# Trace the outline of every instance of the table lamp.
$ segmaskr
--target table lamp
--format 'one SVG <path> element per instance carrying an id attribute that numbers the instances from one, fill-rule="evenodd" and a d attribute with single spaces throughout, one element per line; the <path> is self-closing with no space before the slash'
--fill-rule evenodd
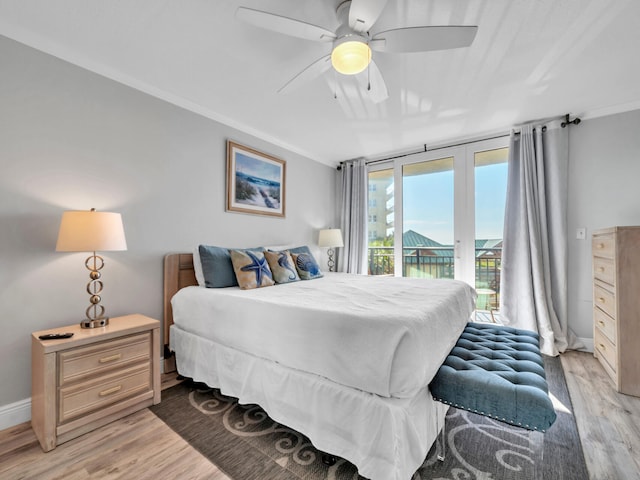
<path id="1" fill-rule="evenodd" d="M 120 213 L 98 212 L 93 208 L 89 211 L 69 211 L 63 212 L 55 251 L 66 252 L 92 252 L 85 262 L 85 266 L 90 272 L 90 280 L 87 285 L 86 291 L 90 296 L 90 305 L 86 311 L 86 318 L 79 323 L 82 328 L 94 328 L 107 326 L 110 320 L 105 314 L 105 307 L 100 305 L 101 299 L 100 294 L 103 288 L 100 270 L 105 266 L 102 256 L 96 255 L 96 251 L 121 251 L 127 249 L 122 220 Z"/>
<path id="2" fill-rule="evenodd" d="M 333 257 L 335 247 L 343 247 L 344 245 L 340 229 L 322 229 L 319 234 L 318 246 L 322 248 L 328 248 L 328 263 L 329 271 L 333 273 L 335 264 Z"/>

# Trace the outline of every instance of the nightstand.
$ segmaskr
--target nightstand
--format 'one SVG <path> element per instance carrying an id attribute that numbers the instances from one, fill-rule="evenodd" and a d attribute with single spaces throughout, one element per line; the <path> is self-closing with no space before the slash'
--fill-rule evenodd
<path id="1" fill-rule="evenodd" d="M 109 326 L 92 329 L 81 329 L 79 324 L 32 333 L 32 386 L 31 421 L 33 429 L 44 451 L 50 451 L 60 444 L 138 410 L 160 402 L 160 322 L 139 314 L 110 318 Z M 53 340 L 40 340 L 39 335 L 49 333 L 60 333 L 73 332 L 72 338 Z"/>

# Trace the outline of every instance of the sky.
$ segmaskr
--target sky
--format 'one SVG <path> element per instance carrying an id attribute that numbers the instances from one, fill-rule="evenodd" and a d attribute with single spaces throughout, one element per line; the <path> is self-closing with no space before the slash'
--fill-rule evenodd
<path id="1" fill-rule="evenodd" d="M 453 171 L 442 172 L 405 177 L 403 185 L 403 231 L 412 230 L 445 245 L 453 245 L 454 240 L 453 223 Z M 502 238 L 503 232 L 504 206 L 506 195 L 507 163 L 501 163 L 475 168 L 476 239 L 489 239 Z"/>
<path id="2" fill-rule="evenodd" d="M 236 167 L 236 171 L 240 171 L 246 174 L 267 180 L 278 182 L 281 180 L 281 165 L 267 160 L 257 159 L 236 151 L 235 163 Z"/>
<path id="3" fill-rule="evenodd" d="M 475 176 L 476 190 L 475 195 L 476 217 L 476 238 L 481 239 L 494 239 L 503 237 L 503 229 L 507 182 L 507 163 L 498 164 L 480 167 L 475 169 Z"/>

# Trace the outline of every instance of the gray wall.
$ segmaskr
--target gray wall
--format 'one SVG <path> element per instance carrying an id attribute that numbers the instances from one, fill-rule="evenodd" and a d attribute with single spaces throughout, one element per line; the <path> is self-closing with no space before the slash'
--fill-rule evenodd
<path id="1" fill-rule="evenodd" d="M 0 278 L 0 407 L 30 397 L 30 332 L 80 322 L 89 303 L 85 287 L 89 277 L 84 265 L 86 253 L 58 253 L 54 251 L 61 214 L 64 210 L 92 208 L 122 213 L 129 251 L 104 253 L 105 262 L 103 303 L 111 316 L 137 312 L 160 319 L 162 315 L 162 258 L 167 252 L 190 251 L 198 242 L 241 247 L 261 244 L 316 243 L 318 229 L 335 225 L 335 170 L 84 70 L 0 36 Z M 287 161 L 286 219 L 225 212 L 226 139 L 232 139 Z"/>
<path id="2" fill-rule="evenodd" d="M 588 120 L 570 128 L 569 204 L 568 213 L 569 249 L 569 324 L 578 337 L 593 338 L 592 309 L 592 266 L 590 254 L 591 244 L 590 237 L 594 230 L 617 225 L 640 225 L 640 111 L 635 111 Z M 587 228 L 587 240 L 576 240 L 576 229 L 581 227 Z"/>

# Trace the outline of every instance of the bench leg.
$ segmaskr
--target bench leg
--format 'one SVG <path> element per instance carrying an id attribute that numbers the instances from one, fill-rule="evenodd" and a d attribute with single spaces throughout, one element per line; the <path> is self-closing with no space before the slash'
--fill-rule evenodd
<path id="1" fill-rule="evenodd" d="M 444 462 L 446 455 L 446 420 L 443 425 L 439 435 L 436 441 L 436 456 L 438 461 Z"/>
<path id="2" fill-rule="evenodd" d="M 529 439 L 530 447 L 532 451 L 532 459 L 534 463 L 534 472 L 533 478 L 536 480 L 543 480 L 543 476 L 544 466 L 543 462 L 544 458 L 544 433 L 537 431 L 529 431 Z"/>
<path id="3" fill-rule="evenodd" d="M 327 453 L 321 452 L 322 454 L 322 458 L 321 456 L 322 463 L 328 466 L 332 466 L 337 462 L 337 458 L 336 457 L 332 455 Z"/>

